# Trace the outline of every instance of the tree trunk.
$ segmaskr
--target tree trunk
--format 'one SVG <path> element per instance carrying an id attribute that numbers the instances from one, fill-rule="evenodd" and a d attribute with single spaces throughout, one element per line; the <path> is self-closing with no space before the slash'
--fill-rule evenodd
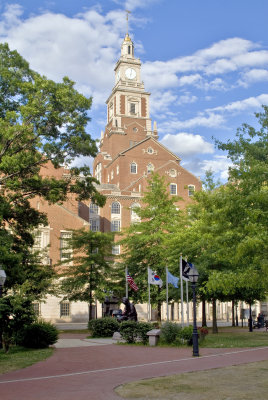
<path id="1" fill-rule="evenodd" d="M 89 306 L 89 321 L 93 319 L 92 314 L 93 314 L 92 310 L 93 312 L 93 306 L 92 301 L 93 303 L 92 295 L 92 291 L 90 290 Z"/>
<path id="2" fill-rule="evenodd" d="M 202 302 L 202 326 L 207 326 L 206 315 L 206 302 L 204 299 Z"/>
<path id="3" fill-rule="evenodd" d="M 235 325 L 235 304 L 233 299 L 232 301 L 232 327 L 236 326 Z"/>
<path id="4" fill-rule="evenodd" d="M 216 303 L 216 299 L 213 299 L 212 302 L 213 314 L 213 318 L 212 333 L 218 333 L 217 320 L 217 316 Z"/>
<path id="5" fill-rule="evenodd" d="M 253 332 L 252 319 L 252 311 L 251 304 L 249 304 L 249 318 L 248 322 L 249 328 L 249 332 Z"/>
<path id="6" fill-rule="evenodd" d="M 235 305 L 236 313 L 236 326 L 239 326 L 238 317 L 238 304 L 236 301 Z"/>

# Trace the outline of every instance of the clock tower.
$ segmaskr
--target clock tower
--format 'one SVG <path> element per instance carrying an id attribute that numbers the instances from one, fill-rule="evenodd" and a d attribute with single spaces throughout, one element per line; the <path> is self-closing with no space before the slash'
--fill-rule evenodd
<path id="1" fill-rule="evenodd" d="M 152 129 L 152 122 L 150 118 L 150 112 L 149 101 L 150 93 L 145 91 L 143 82 L 141 79 L 141 62 L 139 58 L 135 58 L 134 51 L 134 45 L 127 32 L 121 46 L 121 55 L 114 68 L 115 76 L 115 84 L 109 97 L 106 102 L 107 106 L 107 122 L 105 132 L 101 134 L 100 152 L 104 155 L 106 159 L 112 160 L 121 151 L 136 144 L 147 137 L 158 138 L 156 126 Z"/>

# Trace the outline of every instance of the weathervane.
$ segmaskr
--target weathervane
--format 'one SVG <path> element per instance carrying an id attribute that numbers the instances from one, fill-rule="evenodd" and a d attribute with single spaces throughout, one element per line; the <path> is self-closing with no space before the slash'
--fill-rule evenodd
<path id="1" fill-rule="evenodd" d="M 124 10 L 126 11 L 126 15 L 127 27 L 127 35 L 128 33 L 128 29 L 129 25 L 128 22 L 129 18 L 129 14 L 132 12 L 128 10 Z"/>

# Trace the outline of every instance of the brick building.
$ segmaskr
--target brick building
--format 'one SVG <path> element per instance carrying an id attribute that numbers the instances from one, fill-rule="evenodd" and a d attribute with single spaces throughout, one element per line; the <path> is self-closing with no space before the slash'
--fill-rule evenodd
<path id="1" fill-rule="evenodd" d="M 121 55 L 115 67 L 115 85 L 107 101 L 107 123 L 105 129 L 101 134 L 100 151 L 94 161 L 94 175 L 100 182 L 98 190 L 108 198 L 105 207 L 99 211 L 96 207 L 90 218 L 91 228 L 103 231 L 118 231 L 127 226 L 137 217 L 131 209 L 140 205 L 149 174 L 153 171 L 165 176 L 169 184 L 171 194 L 179 196 L 183 199 L 177 206 L 183 207 L 188 203 L 195 190 L 201 190 L 201 181 L 180 165 L 180 158 L 165 147 L 158 140 L 156 121 L 152 124 L 150 117 L 150 93 L 145 90 L 141 77 L 141 61 L 134 56 L 134 44 L 127 33 L 121 47 Z"/>
<path id="2" fill-rule="evenodd" d="M 134 56 L 134 44 L 127 33 L 121 47 L 121 55 L 115 67 L 115 84 L 107 101 L 107 122 L 104 132 L 101 133 L 100 150 L 94 161 L 93 168 L 94 175 L 99 181 L 98 190 L 105 195 L 107 200 L 104 207 L 100 208 L 93 204 L 84 204 L 77 202 L 73 196 L 69 196 L 67 201 L 62 204 L 50 205 L 43 200 L 38 198 L 33 200 L 33 205 L 48 215 L 49 226 L 40 228 L 37 233 L 36 242 L 36 247 L 40 249 L 46 249 L 46 259 L 50 258 L 54 266 L 59 260 L 68 262 L 70 255 L 70 250 L 66 249 L 65 239 L 70 235 L 70 229 L 77 229 L 88 225 L 92 231 L 120 231 L 138 218 L 132 208 L 142 205 L 143 193 L 146 189 L 148 176 L 154 171 L 165 177 L 169 185 L 170 194 L 179 196 L 184 200 L 178 201 L 178 207 L 184 207 L 189 202 L 194 191 L 201 189 L 201 181 L 180 165 L 180 158 L 159 142 L 156 123 L 152 123 L 150 116 L 150 93 L 145 90 L 141 77 L 141 61 Z M 70 303 L 59 298 L 49 296 L 44 303 L 36 304 L 42 317 L 57 322 L 76 322 L 88 320 L 88 305 L 84 303 Z M 226 318 L 230 315 L 231 307 L 229 303 L 218 303 L 217 310 L 218 319 Z M 42 174 L 62 177 L 69 172 L 63 168 L 55 171 L 51 164 L 42 169 Z M 136 305 L 139 318 L 146 319 L 147 311 L 145 305 Z M 176 319 L 180 314 L 176 303 L 170 314 Z M 94 312 L 99 318 L 102 314 L 102 304 L 97 304 Z M 116 244 L 113 249 L 113 254 L 120 254 L 122 249 Z M 208 320 L 211 315 L 211 305 L 207 304 L 207 310 Z M 162 316 L 165 316 L 164 304 Z M 258 313 L 259 305 L 254 312 Z M 185 143 L 181 143 L 182 149 Z"/>
<path id="3" fill-rule="evenodd" d="M 71 194 L 63 204 L 50 205 L 42 199 L 36 198 L 32 201 L 32 205 L 48 215 L 48 226 L 40 228 L 36 233 L 36 249 L 44 251 L 44 262 L 49 261 L 54 265 L 61 261 L 68 262 L 72 251 L 66 248 L 66 240 L 70 235 L 70 230 L 89 226 L 92 231 L 120 231 L 138 218 L 132 208 L 142 205 L 143 193 L 146 189 L 148 176 L 154 171 L 165 177 L 169 185 L 170 194 L 178 196 L 184 200 L 178 201 L 178 207 L 183 208 L 190 201 L 194 191 L 201 189 L 201 181 L 180 165 L 180 158 L 159 142 L 156 122 L 152 123 L 150 116 L 150 93 L 145 90 L 141 77 L 141 61 L 134 56 L 134 44 L 127 33 L 121 47 L 121 55 L 115 67 L 115 84 L 107 101 L 107 122 L 104 132 L 101 132 L 100 150 L 94 161 L 93 168 L 94 175 L 99 181 L 98 190 L 105 195 L 107 200 L 104 207 L 100 208 L 93 204 L 85 204 L 77 202 Z M 86 322 L 88 318 L 88 304 L 80 302 L 74 303 L 63 301 L 62 297 L 48 296 L 44 302 L 34 304 L 42 318 L 56 322 Z M 42 176 L 64 177 L 69 171 L 63 168 L 55 170 L 51 163 L 41 169 Z M 217 306 L 217 315 L 218 319 L 227 318 L 230 314 L 230 304 L 220 302 Z M 146 305 L 136 305 L 139 319 L 146 319 L 147 314 Z M 176 319 L 180 318 L 178 304 L 175 304 L 170 314 Z M 97 303 L 94 310 L 94 316 L 102 317 L 102 305 Z M 120 254 L 122 250 L 119 245 L 115 245 L 112 250 L 115 255 Z M 209 320 L 211 315 L 211 305 L 207 304 L 207 315 Z M 185 143 L 181 143 L 182 149 Z M 161 315 L 165 315 L 165 309 Z"/>

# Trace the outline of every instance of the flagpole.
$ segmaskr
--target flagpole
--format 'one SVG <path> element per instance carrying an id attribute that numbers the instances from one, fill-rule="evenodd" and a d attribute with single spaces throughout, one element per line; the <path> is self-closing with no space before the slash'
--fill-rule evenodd
<path id="1" fill-rule="evenodd" d="M 148 304 L 147 317 L 149 323 L 150 320 L 150 289 L 149 274 L 149 267 L 147 267 L 148 283 Z"/>
<path id="2" fill-rule="evenodd" d="M 186 282 L 186 296 L 187 312 L 186 310 L 187 316 L 187 326 L 189 326 L 189 303 L 188 288 L 188 279 Z M 187 256 L 185 259 L 186 263 L 188 260 Z"/>
<path id="3" fill-rule="evenodd" d="M 180 279 L 181 295 L 181 324 L 183 328 L 184 325 L 184 315 L 183 298 L 183 287 L 182 270 L 182 252 L 180 255 Z"/>
<path id="4" fill-rule="evenodd" d="M 125 274 L 126 286 L 126 298 L 128 298 L 128 283 L 127 278 L 128 270 L 126 266 L 125 270 Z"/>
<path id="5" fill-rule="evenodd" d="M 167 310 L 166 311 L 167 321 L 169 321 L 169 315 L 168 300 L 168 269 L 166 266 L 166 306 Z"/>
<path id="6" fill-rule="evenodd" d="M 186 281 L 186 292 L 187 308 L 187 324 L 189 327 L 189 304 L 188 289 L 188 281 Z"/>

